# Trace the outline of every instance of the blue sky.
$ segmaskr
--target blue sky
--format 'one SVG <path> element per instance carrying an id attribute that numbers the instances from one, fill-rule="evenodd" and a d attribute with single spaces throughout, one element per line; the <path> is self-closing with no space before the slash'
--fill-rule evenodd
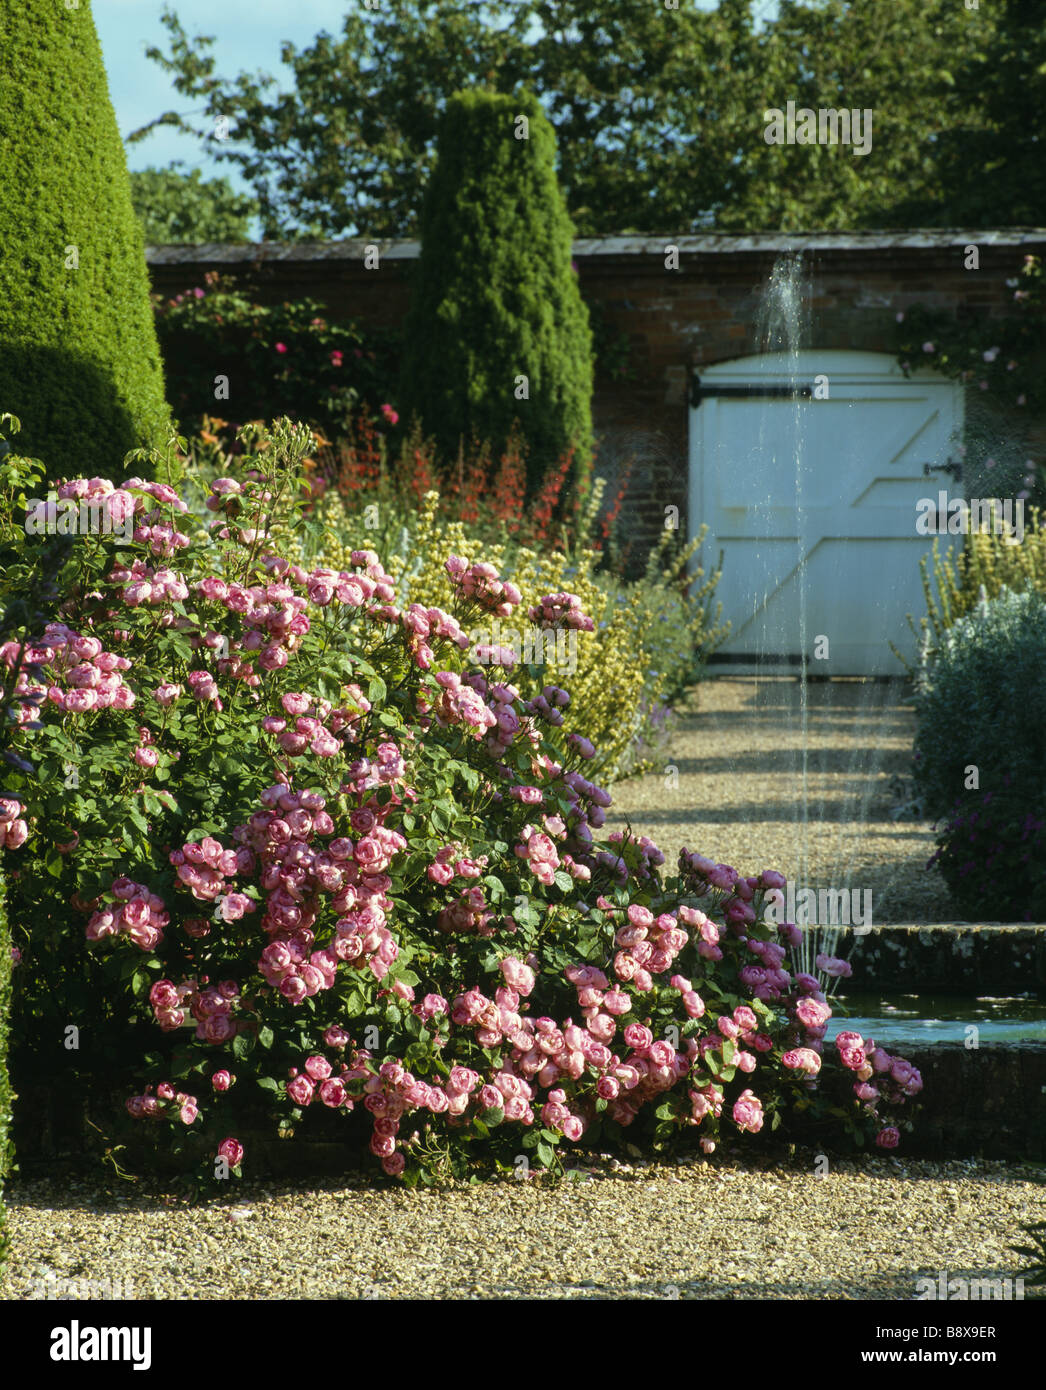
<path id="1" fill-rule="evenodd" d="M 348 0 L 173 0 L 172 6 L 190 37 L 202 34 L 215 37 L 216 71 L 228 77 L 242 70 L 285 71 L 279 61 L 280 43 L 288 40 L 300 48 L 307 46 L 322 29 L 338 34 Z M 164 0 L 94 0 L 92 11 L 102 47 L 112 99 L 122 137 L 169 109 L 185 112 L 189 107 L 159 65 L 147 59 L 144 52 L 150 44 L 167 50 L 167 32 L 161 24 Z M 229 175 L 238 186 L 242 186 L 229 167 L 207 158 L 196 140 L 166 128 L 127 149 L 131 169 L 167 165 L 172 159 L 183 159 L 188 166 Z"/>
<path id="2" fill-rule="evenodd" d="M 242 70 L 286 73 L 278 59 L 282 41 L 291 41 L 298 49 L 308 46 L 321 29 L 339 35 L 346 7 L 360 0 L 170 0 L 190 38 L 200 34 L 216 37 L 212 52 L 218 73 L 229 78 Z M 169 109 L 185 112 L 188 106 L 159 66 L 145 58 L 145 48 L 151 44 L 167 50 L 166 32 L 161 23 L 165 0 L 93 0 L 92 10 L 104 54 L 111 95 L 122 137 Z M 207 157 L 193 138 L 164 129 L 127 149 L 131 169 L 166 165 L 173 159 L 182 159 L 188 167 L 227 175 L 238 188 L 245 186 L 231 168 Z M 695 0 L 701 9 L 714 9 L 718 0 Z M 763 10 L 773 9 L 772 0 L 763 0 Z M 680 0 L 685 6 L 694 0 Z"/>

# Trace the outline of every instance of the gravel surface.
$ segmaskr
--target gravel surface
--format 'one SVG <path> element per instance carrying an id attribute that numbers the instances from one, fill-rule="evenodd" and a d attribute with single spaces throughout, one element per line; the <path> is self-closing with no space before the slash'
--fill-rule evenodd
<path id="1" fill-rule="evenodd" d="M 849 680 L 812 682 L 803 687 L 795 678 L 714 678 L 702 683 L 682 705 L 660 769 L 616 784 L 606 829 L 623 828 L 627 822 L 659 844 L 672 868 L 683 845 L 749 874 L 772 867 L 802 887 L 872 891 L 872 924 L 954 922 L 955 915 L 939 873 L 924 868 L 935 847 L 932 829 L 909 804 L 914 793 L 909 778 L 916 717 L 900 683 Z"/>
<path id="2" fill-rule="evenodd" d="M 816 1177 L 813 1155 L 767 1168 L 716 1160 L 660 1165 L 603 1158 L 557 1189 L 544 1190 L 512 1180 L 440 1191 L 404 1191 L 340 1179 L 299 1188 L 243 1184 L 233 1205 L 190 1206 L 155 1185 L 61 1185 L 51 1182 L 15 1183 L 8 1196 L 15 1253 L 0 1291 L 5 1299 L 107 1297 L 178 1299 L 665 1299 L 914 1299 L 917 1277 L 1015 1277 L 1024 1259 L 1008 1250 L 1022 1220 L 1046 1217 L 1046 1189 L 1020 1166 L 975 1161 L 941 1164 L 883 1156 L 835 1164 L 824 1177 Z"/>

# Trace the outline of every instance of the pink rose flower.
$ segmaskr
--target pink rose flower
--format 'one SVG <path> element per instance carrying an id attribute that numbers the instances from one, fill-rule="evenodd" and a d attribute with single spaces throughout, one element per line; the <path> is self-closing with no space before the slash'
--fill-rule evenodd
<path id="1" fill-rule="evenodd" d="M 796 1007 L 796 1014 L 800 1021 L 810 1029 L 815 1029 L 823 1026 L 832 1017 L 832 1011 L 828 1004 L 809 997 L 801 998 Z"/>
<path id="2" fill-rule="evenodd" d="M 822 953 L 817 955 L 815 959 L 815 964 L 818 969 L 828 976 L 835 977 L 849 978 L 852 974 L 852 969 L 848 962 L 839 958 L 826 955 Z"/>
<path id="3" fill-rule="evenodd" d="M 322 1081 L 319 1087 L 319 1096 L 322 1103 L 331 1108 L 338 1108 L 344 1104 L 347 1095 L 344 1084 L 339 1078 L 331 1077 Z"/>
<path id="4" fill-rule="evenodd" d="M 623 1035 L 624 1040 L 629 1047 L 636 1051 L 643 1051 L 649 1048 L 653 1042 L 653 1035 L 650 1029 L 638 1023 L 626 1025 Z"/>
<path id="5" fill-rule="evenodd" d="M 572 1142 L 577 1142 L 582 1137 L 584 1130 L 584 1123 L 580 1117 L 568 1114 L 562 1121 L 560 1127 L 565 1137 Z"/>
<path id="6" fill-rule="evenodd" d="M 461 1066 L 456 1066 L 452 1068 L 444 1087 L 449 1095 L 468 1095 L 480 1082 L 481 1078 L 475 1071 Z"/>
<path id="7" fill-rule="evenodd" d="M 689 1018 L 701 1018 L 705 1012 L 705 1005 L 699 994 L 693 991 L 687 991 L 682 997 L 682 1002 Z"/>
<path id="8" fill-rule="evenodd" d="M 797 1048 L 785 1053 L 782 1058 L 783 1065 L 789 1068 L 800 1070 L 811 1076 L 816 1075 L 821 1069 L 821 1058 L 809 1048 Z"/>
<path id="9" fill-rule="evenodd" d="M 232 1168 L 238 1167 L 244 1156 L 244 1149 L 241 1143 L 233 1137 L 226 1137 L 218 1147 L 217 1155 L 226 1159 Z"/>
<path id="10" fill-rule="evenodd" d="M 740 1130 L 756 1133 L 763 1127 L 764 1118 L 760 1100 L 754 1095 L 750 1089 L 745 1089 L 734 1103 L 732 1110 L 732 1117 Z"/>
<path id="11" fill-rule="evenodd" d="M 605 993 L 602 1007 L 607 1013 L 618 1018 L 631 1010 L 631 1000 L 627 993 L 615 987 Z"/>
<path id="12" fill-rule="evenodd" d="M 298 1075 L 289 1082 L 287 1088 L 287 1094 L 295 1105 L 306 1107 L 311 1103 L 313 1096 L 313 1084 L 306 1075 Z"/>

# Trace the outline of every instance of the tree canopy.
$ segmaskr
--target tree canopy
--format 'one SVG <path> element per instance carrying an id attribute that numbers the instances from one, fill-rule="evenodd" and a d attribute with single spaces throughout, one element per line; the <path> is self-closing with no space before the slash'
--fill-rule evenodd
<path id="1" fill-rule="evenodd" d="M 839 229 L 896 225 L 906 215 L 973 226 L 1006 223 L 1012 205 L 977 190 L 982 171 L 999 170 L 994 181 L 1023 218 L 1021 151 L 1037 150 L 1039 118 L 1031 110 L 1042 89 L 1041 38 L 1020 27 L 1038 0 L 1009 0 L 971 10 L 951 0 L 781 0 L 776 20 L 761 25 L 753 0 L 722 0 L 712 12 L 635 0 L 400 0 L 394 7 L 348 7 L 338 36 L 322 31 L 308 47 L 281 46 L 293 83 L 285 89 L 270 75 L 219 76 L 208 37 L 190 38 L 172 11 L 164 12 L 170 50 L 148 50 L 198 112 L 195 118 L 170 110 L 128 138 L 137 140 L 157 125 L 173 125 L 201 137 L 215 157 L 236 167 L 256 194 L 265 238 L 416 235 L 423 192 L 434 163 L 437 122 L 451 93 L 479 85 L 505 94 L 524 88 L 537 92 L 557 136 L 559 181 L 578 235 L 726 230 Z M 873 146 L 866 156 L 845 145 L 769 145 L 764 113 L 791 100 L 808 107 L 872 111 Z M 943 180 L 958 148 L 963 172 L 942 203 Z M 1006 131 L 1024 132 L 1011 153 Z"/>
<path id="2" fill-rule="evenodd" d="M 132 204 L 142 226 L 146 245 L 212 242 L 245 242 L 249 240 L 250 218 L 258 210 L 254 199 L 235 192 L 226 178 L 204 180 L 199 168 L 186 173 L 177 160 L 165 169 L 149 168 L 130 173 Z"/>

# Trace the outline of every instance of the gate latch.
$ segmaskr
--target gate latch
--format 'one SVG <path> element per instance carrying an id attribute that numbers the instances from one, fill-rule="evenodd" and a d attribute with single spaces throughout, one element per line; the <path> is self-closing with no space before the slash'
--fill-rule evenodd
<path id="1" fill-rule="evenodd" d="M 945 463 L 936 465 L 927 462 L 923 464 L 923 475 L 928 476 L 936 472 L 942 472 L 952 475 L 957 483 L 962 480 L 962 461 L 954 461 L 949 457 Z"/>

